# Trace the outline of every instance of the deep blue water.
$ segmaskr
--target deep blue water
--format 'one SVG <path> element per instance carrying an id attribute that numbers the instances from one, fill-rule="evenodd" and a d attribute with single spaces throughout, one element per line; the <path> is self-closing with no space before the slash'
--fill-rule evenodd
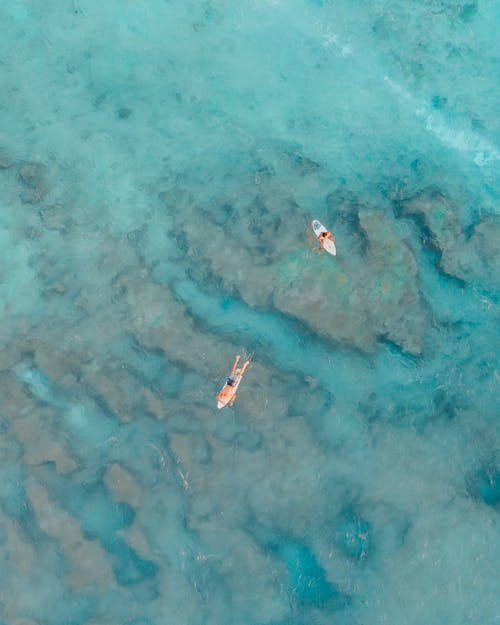
<path id="1" fill-rule="evenodd" d="M 9 625 L 235 625 L 499 624 L 498 563 L 500 559 L 499 315 L 500 207 L 500 5 L 492 0 L 300 0 L 184 1 L 9 0 L 0 5 L 0 300 L 2 349 L 0 353 L 0 622 Z M 234 407 L 218 412 L 214 400 L 238 352 L 255 354 Z M 337 258 L 316 254 L 306 233 L 313 217 L 333 228 L 337 241 Z"/>

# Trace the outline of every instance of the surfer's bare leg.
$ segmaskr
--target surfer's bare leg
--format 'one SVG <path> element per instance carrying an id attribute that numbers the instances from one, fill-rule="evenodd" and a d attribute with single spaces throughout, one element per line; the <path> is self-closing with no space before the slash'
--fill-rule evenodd
<path id="1" fill-rule="evenodd" d="M 240 373 L 240 377 L 243 376 L 243 375 L 250 364 L 250 359 L 246 360 L 241 369 Z"/>
<path id="2" fill-rule="evenodd" d="M 237 355 L 231 371 L 231 377 L 233 377 L 235 375 L 238 364 L 240 359 L 240 355 Z"/>

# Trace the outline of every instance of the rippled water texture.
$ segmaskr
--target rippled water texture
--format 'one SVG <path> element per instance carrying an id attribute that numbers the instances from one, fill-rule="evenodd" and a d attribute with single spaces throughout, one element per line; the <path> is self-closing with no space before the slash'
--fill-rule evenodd
<path id="1" fill-rule="evenodd" d="M 422 625 L 499 624 L 500 452 L 498 421 L 500 372 L 498 330 L 500 237 L 499 4 L 493 0 L 297 0 L 183 1 L 7 0 L 0 5 L 0 300 L 1 322 L 0 391 L 0 623 L 8 625 Z M 214 401 L 237 352 L 255 353 L 233 408 L 217 411 Z M 317 255 L 306 233 L 312 217 L 334 229 L 339 256 Z"/>

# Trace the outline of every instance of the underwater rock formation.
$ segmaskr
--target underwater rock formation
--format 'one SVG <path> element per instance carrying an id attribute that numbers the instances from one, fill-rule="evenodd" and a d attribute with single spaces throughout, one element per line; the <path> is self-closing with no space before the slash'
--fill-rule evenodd
<path id="1" fill-rule="evenodd" d="M 401 202 L 401 211 L 403 215 L 410 215 L 418 217 L 427 230 L 427 234 L 429 238 L 426 242 L 429 245 L 433 245 L 438 249 L 446 256 L 456 245 L 463 234 L 456 212 L 443 194 L 435 190 L 428 190 L 413 198 L 405 201 Z"/>
<path id="2" fill-rule="evenodd" d="M 359 210 L 359 224 L 368 241 L 366 256 L 349 252 L 339 245 L 339 255 L 334 259 L 317 255 L 308 249 L 305 224 L 296 223 L 297 208 L 291 198 L 283 198 L 282 210 L 274 212 L 265 198 L 258 197 L 245 213 L 238 211 L 224 228 L 208 222 L 201 231 L 186 229 L 190 258 L 199 265 L 209 266 L 213 285 L 219 280 L 228 293 L 238 293 L 251 306 L 272 307 L 307 324 L 316 332 L 336 341 L 352 345 L 366 351 L 373 351 L 379 337 L 385 337 L 412 354 L 420 354 L 425 333 L 426 318 L 419 291 L 416 262 L 410 250 L 392 229 L 390 219 L 381 211 L 363 209 Z"/>
<path id="3" fill-rule="evenodd" d="M 400 215 L 414 217 L 422 229 L 424 245 L 439 252 L 439 266 L 443 272 L 464 282 L 480 281 L 484 286 L 496 288 L 500 285 L 500 279 L 496 270 L 500 257 L 500 247 L 498 243 L 500 235 L 500 219 L 494 215 L 485 218 L 473 227 L 468 237 L 460 223 L 457 210 L 443 194 L 431 189 L 400 203 Z"/>
<path id="4" fill-rule="evenodd" d="M 46 181 L 46 168 L 42 163 L 36 162 L 27 162 L 19 167 L 19 177 L 25 188 L 23 190 L 20 195 L 21 199 L 24 203 L 36 204 L 44 199 L 48 192 L 48 187 Z"/>
<path id="5" fill-rule="evenodd" d="M 0 169 L 6 169 L 12 166 L 12 162 L 10 158 L 1 150 L 0 151 Z"/>
<path id="6" fill-rule="evenodd" d="M 108 586 L 113 583 L 113 573 L 104 548 L 96 541 L 84 537 L 79 523 L 74 517 L 51 500 L 47 491 L 38 481 L 31 479 L 28 485 L 27 491 L 41 528 L 51 538 L 58 541 L 64 555 L 71 563 L 71 571 L 68 581 L 74 587 L 84 587 L 90 584 L 103 584 Z"/>
<path id="7" fill-rule="evenodd" d="M 480 264 L 475 273 L 479 280 L 488 286 L 494 289 L 500 288 L 500 272 L 497 270 L 500 265 L 500 218 L 497 214 L 484 219 L 475 226 L 469 242 L 475 253 L 476 259 L 479 259 Z"/>
<path id="8" fill-rule="evenodd" d="M 121 585 L 132 585 L 157 576 L 158 566 L 154 561 L 144 559 L 119 536 L 118 531 L 131 525 L 134 519 L 135 511 L 129 504 L 115 501 L 111 498 L 103 482 L 99 480 L 89 482 L 82 480 L 77 471 L 64 477 L 56 473 L 51 464 L 40 467 L 40 473 L 43 477 L 51 499 L 57 498 L 65 510 L 80 521 L 82 535 L 87 540 L 98 540 L 108 553 L 117 582 Z"/>
<path id="9" fill-rule="evenodd" d="M 42 227 L 49 230 L 54 230 L 58 232 L 63 236 L 69 234 L 72 229 L 74 230 L 76 226 L 75 221 L 71 215 L 71 211 L 69 211 L 67 206 L 63 203 L 59 202 L 42 208 L 39 214 Z"/>

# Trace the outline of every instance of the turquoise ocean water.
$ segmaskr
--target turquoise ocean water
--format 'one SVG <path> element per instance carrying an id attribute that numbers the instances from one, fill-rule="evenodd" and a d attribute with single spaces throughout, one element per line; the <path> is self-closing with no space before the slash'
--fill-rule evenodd
<path id="1" fill-rule="evenodd" d="M 421 625 L 500 624 L 500 442 L 498 429 L 500 261 L 500 5 L 493 0 L 185 0 L 5 0 L 0 6 L 0 284 L 1 340 L 0 373 L 0 623 L 7 625 Z M 234 407 L 217 412 L 214 400 L 237 352 L 255 353 Z M 314 253 L 306 229 L 314 217 L 335 230 L 338 257 Z"/>

